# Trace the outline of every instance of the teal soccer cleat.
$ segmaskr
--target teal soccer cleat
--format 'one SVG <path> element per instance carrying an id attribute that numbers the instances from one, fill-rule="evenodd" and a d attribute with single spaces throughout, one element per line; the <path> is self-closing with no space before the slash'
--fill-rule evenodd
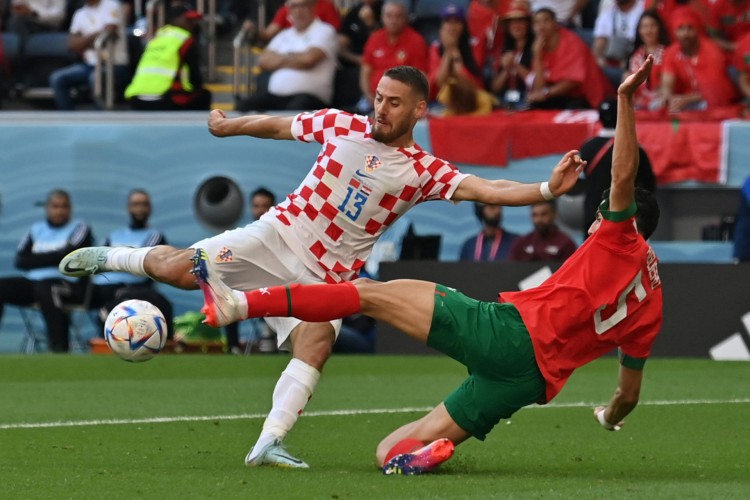
<path id="1" fill-rule="evenodd" d="M 290 454 L 284 447 L 280 439 L 274 439 L 253 459 L 249 458 L 253 450 L 251 449 L 245 460 L 246 466 L 251 467 L 266 466 L 286 468 L 310 468 L 304 461 L 298 459 Z"/>
<path id="2" fill-rule="evenodd" d="M 112 247 L 85 247 L 74 251 L 65 256 L 60 262 L 58 267 L 61 273 L 67 276 L 76 277 L 84 277 L 103 272 L 108 271 L 104 266 L 109 251 Z"/>

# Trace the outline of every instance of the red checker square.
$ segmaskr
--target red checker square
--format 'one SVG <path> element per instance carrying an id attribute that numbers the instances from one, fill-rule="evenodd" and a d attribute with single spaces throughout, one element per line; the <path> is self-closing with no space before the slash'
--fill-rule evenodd
<path id="1" fill-rule="evenodd" d="M 378 230 L 382 227 L 382 223 L 379 222 L 373 219 L 370 219 L 367 223 L 365 227 L 365 231 L 369 234 L 373 235 L 377 233 Z"/>
<path id="2" fill-rule="evenodd" d="M 384 208 L 388 210 L 392 210 L 398 200 L 398 198 L 390 194 L 386 193 L 380 201 L 379 206 Z"/>
<path id="3" fill-rule="evenodd" d="M 336 273 L 341 273 L 345 272 L 350 271 L 350 269 L 339 262 L 337 261 L 333 267 L 332 271 Z"/>
<path id="4" fill-rule="evenodd" d="M 313 190 L 308 186 L 304 186 L 300 192 L 299 196 L 304 199 L 304 200 L 309 201 L 312 194 L 313 194 Z"/>
<path id="5" fill-rule="evenodd" d="M 358 271 L 364 266 L 365 262 L 365 261 L 358 259 L 356 259 L 353 264 L 352 266 L 352 270 L 357 271 Z"/>
<path id="6" fill-rule="evenodd" d="M 356 178 L 352 177 L 350 180 L 349 185 L 357 189 L 359 188 L 361 184 Z"/>
<path id="7" fill-rule="evenodd" d="M 406 185 L 403 189 L 398 198 L 404 201 L 410 201 L 418 191 L 418 187 L 412 186 Z"/>
<path id="8" fill-rule="evenodd" d="M 322 178 L 325 173 L 325 169 L 321 166 L 320 165 L 316 165 L 315 169 L 313 171 L 313 176 L 314 176 L 319 179 L 323 179 Z"/>
<path id="9" fill-rule="evenodd" d="M 277 219 L 281 221 L 284 225 L 289 226 L 291 226 L 291 224 L 288 218 L 283 214 L 277 214 Z"/>
<path id="10" fill-rule="evenodd" d="M 335 127 L 336 119 L 336 114 L 332 113 L 326 113 L 323 118 L 323 127 L 326 128 L 331 128 Z"/>
<path id="11" fill-rule="evenodd" d="M 318 131 L 313 132 L 313 137 L 315 141 L 321 144 L 325 143 L 325 136 L 323 131 L 321 130 L 316 130 Z"/>
<path id="12" fill-rule="evenodd" d="M 320 210 L 320 212 L 323 216 L 329 220 L 334 220 L 334 219 L 340 211 L 328 202 L 324 202 Z"/>
<path id="13" fill-rule="evenodd" d="M 310 248 L 310 250 L 316 257 L 316 258 L 320 259 L 324 256 L 327 251 L 325 247 L 321 241 L 317 241 L 317 242 L 313 244 Z"/>
<path id="14" fill-rule="evenodd" d="M 335 284 L 340 283 L 340 279 L 338 279 L 335 277 L 329 274 L 328 273 L 325 277 L 325 282 L 328 284 Z"/>
<path id="15" fill-rule="evenodd" d="M 323 182 L 321 182 L 316 186 L 315 191 L 315 193 L 321 196 L 322 198 L 327 199 L 333 190 Z"/>
<path id="16" fill-rule="evenodd" d="M 427 170 L 429 171 L 431 175 L 435 175 L 442 167 L 446 165 L 443 161 L 438 159 L 434 159 L 434 161 L 429 165 Z"/>
<path id="17" fill-rule="evenodd" d="M 334 176 L 338 178 L 343 168 L 342 164 L 329 157 L 329 159 L 327 167 L 327 171 Z"/>
<path id="18" fill-rule="evenodd" d="M 288 208 L 289 213 L 294 216 L 299 216 L 300 212 L 301 214 L 301 209 L 296 205 L 290 204 Z"/>
<path id="19" fill-rule="evenodd" d="M 311 204 L 306 204 L 304 210 L 305 214 L 309 217 L 310 220 L 315 220 L 320 212 Z"/>
<path id="20" fill-rule="evenodd" d="M 356 119 L 352 119 L 351 126 L 350 124 L 350 129 L 355 132 L 365 133 L 367 129 L 367 122 Z"/>
<path id="21" fill-rule="evenodd" d="M 386 226 L 390 226 L 398 217 L 398 214 L 394 213 L 395 212 L 390 212 L 388 216 L 386 218 L 383 224 Z"/>
<path id="22" fill-rule="evenodd" d="M 349 129 L 342 127 L 334 127 L 334 132 L 336 136 L 344 136 L 348 135 L 349 131 Z"/>
<path id="23" fill-rule="evenodd" d="M 328 227 L 325 232 L 333 241 L 338 241 L 339 237 L 340 238 L 344 231 L 334 223 L 331 223 Z"/>
<path id="24" fill-rule="evenodd" d="M 326 156 L 330 157 L 335 151 L 336 150 L 336 146 L 332 143 L 328 142 L 325 147 L 323 153 L 324 156 Z"/>

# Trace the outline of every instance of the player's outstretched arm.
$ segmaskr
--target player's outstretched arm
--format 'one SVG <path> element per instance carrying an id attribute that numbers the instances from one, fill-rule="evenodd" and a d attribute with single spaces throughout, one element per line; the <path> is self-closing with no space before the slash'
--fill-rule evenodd
<path id="1" fill-rule="evenodd" d="M 245 135 L 251 137 L 290 140 L 294 139 L 291 132 L 291 126 L 295 116 L 250 115 L 233 118 L 227 118 L 223 110 L 215 109 L 210 112 L 208 123 L 209 132 L 213 135 L 219 137 L 225 137 Z"/>
<path id="2" fill-rule="evenodd" d="M 575 185 L 586 162 L 581 159 L 576 150 L 572 150 L 565 154 L 554 168 L 548 182 L 540 183 L 522 183 L 506 180 L 489 180 L 474 176 L 468 177 L 460 183 L 452 198 L 456 201 L 471 200 L 493 205 L 516 206 L 528 205 L 559 196 L 569 191 Z"/>
<path id="3" fill-rule="evenodd" d="M 638 168 L 639 154 L 634 115 L 633 96 L 640 85 L 644 83 L 649 75 L 653 62 L 653 56 L 649 55 L 641 67 L 625 79 L 618 89 L 618 110 L 613 149 L 612 172 L 612 179 L 610 189 L 610 211 L 621 211 L 626 209 L 633 203 L 635 188 L 635 181 Z"/>
<path id="4" fill-rule="evenodd" d="M 624 424 L 624 419 L 636 406 L 638 402 L 642 380 L 642 371 L 620 365 L 618 386 L 608 406 L 606 407 L 596 407 L 594 410 L 594 418 L 604 427 L 608 430 L 619 430 Z"/>

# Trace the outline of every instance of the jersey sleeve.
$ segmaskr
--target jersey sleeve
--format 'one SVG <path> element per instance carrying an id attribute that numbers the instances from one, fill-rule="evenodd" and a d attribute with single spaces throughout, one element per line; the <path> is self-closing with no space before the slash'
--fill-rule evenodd
<path id="1" fill-rule="evenodd" d="M 322 144 L 338 136 L 357 136 L 363 139 L 369 137 L 370 125 L 366 117 L 345 112 L 335 109 L 323 109 L 315 112 L 301 113 L 294 117 L 291 129 L 291 133 L 296 140 L 304 142 L 317 142 Z"/>
<path id="2" fill-rule="evenodd" d="M 451 200 L 452 197 L 459 184 L 470 175 L 461 173 L 457 168 L 449 163 L 437 158 L 431 157 L 427 162 L 427 171 L 430 175 L 422 186 L 422 201 L 439 200 Z"/>

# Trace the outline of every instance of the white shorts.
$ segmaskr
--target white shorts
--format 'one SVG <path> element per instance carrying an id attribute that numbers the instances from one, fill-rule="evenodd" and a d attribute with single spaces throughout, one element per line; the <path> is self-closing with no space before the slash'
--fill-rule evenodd
<path id="1" fill-rule="evenodd" d="M 221 279 L 233 289 L 248 291 L 264 287 L 300 283 L 304 284 L 325 283 L 324 279 L 305 266 L 299 258 L 292 252 L 271 223 L 260 219 L 244 227 L 226 231 L 218 235 L 194 243 L 190 248 L 203 248 L 220 274 Z M 293 329 L 302 322 L 298 318 L 264 318 L 268 324 L 277 333 L 277 343 L 280 350 L 291 350 L 290 334 Z M 338 336 L 342 321 L 338 319 L 330 322 Z"/>

